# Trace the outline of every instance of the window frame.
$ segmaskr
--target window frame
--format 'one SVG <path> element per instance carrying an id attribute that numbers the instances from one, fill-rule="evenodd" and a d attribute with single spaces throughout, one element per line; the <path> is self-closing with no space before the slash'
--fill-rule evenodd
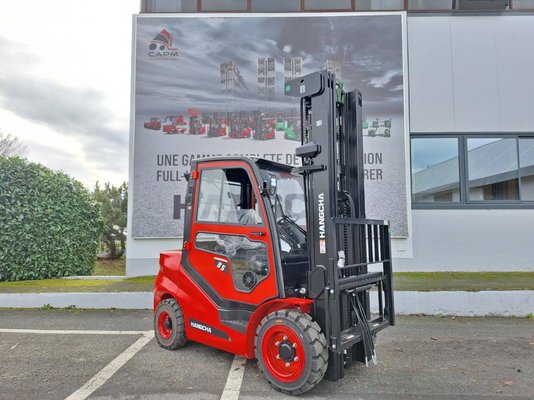
<path id="1" fill-rule="evenodd" d="M 214 256 L 224 257 L 229 260 L 230 268 L 229 274 L 230 273 L 232 282 L 235 290 L 242 293 L 249 294 L 253 292 L 259 285 L 262 282 L 270 276 L 272 272 L 270 271 L 272 270 L 271 265 L 269 261 L 269 249 L 266 241 L 262 240 L 253 240 L 249 238 L 246 234 L 240 233 L 235 233 L 208 231 L 198 230 L 195 235 L 193 244 L 196 251 L 199 251 L 211 254 Z M 262 275 L 262 278 L 257 280 L 256 284 L 251 288 L 247 290 L 242 290 L 237 287 L 234 273 L 233 262 L 234 261 L 231 257 L 226 254 L 218 253 L 217 252 L 198 247 L 197 244 L 197 239 L 200 234 L 215 235 L 220 235 L 241 237 L 253 243 L 259 243 L 265 248 L 265 252 L 268 260 L 267 264 L 268 268 L 268 272 L 266 275 Z M 257 276 L 259 274 L 254 274 Z"/>
<path id="2" fill-rule="evenodd" d="M 201 225 L 210 225 L 217 226 L 221 225 L 230 226 L 242 226 L 248 228 L 265 227 L 265 220 L 264 207 L 261 196 L 258 191 L 253 179 L 245 166 L 238 165 L 240 166 L 218 167 L 202 167 L 199 174 L 196 200 L 196 204 L 194 206 L 194 223 Z M 248 177 L 258 205 L 260 215 L 262 222 L 254 225 L 246 225 L 240 222 L 234 223 L 214 221 L 207 221 L 199 220 L 198 218 L 200 202 L 200 193 L 202 181 L 202 172 L 208 170 L 225 170 L 228 169 L 240 169 L 244 170 Z"/>
<path id="3" fill-rule="evenodd" d="M 534 132 L 512 132 L 508 133 L 490 132 L 448 133 L 429 133 L 414 133 L 410 134 L 410 147 L 409 151 L 410 157 L 410 196 L 412 205 L 412 209 L 517 209 L 534 209 L 534 200 L 521 200 L 521 179 L 519 153 L 519 138 L 534 138 Z M 518 167 L 517 172 L 519 188 L 518 187 L 519 200 L 469 200 L 469 181 L 467 140 L 474 138 L 489 138 L 512 139 L 516 139 L 516 146 Z M 460 202 L 418 202 L 414 201 L 413 192 L 413 185 L 411 169 L 411 163 L 413 155 L 412 142 L 414 138 L 424 138 L 428 139 L 435 138 L 457 138 L 459 149 L 458 155 L 459 161 Z"/>
<path id="4" fill-rule="evenodd" d="M 328 8 L 326 0 L 324 9 L 306 9 L 305 4 L 305 0 L 300 0 L 300 9 L 295 11 L 281 11 L 273 10 L 267 12 L 274 13 L 289 13 L 324 12 L 378 12 L 405 11 L 411 14 L 446 13 L 453 15 L 458 14 L 472 14 L 483 13 L 489 15 L 497 13 L 501 14 L 508 13 L 513 13 L 517 14 L 533 12 L 534 7 L 519 8 L 515 8 L 514 0 L 510 0 L 510 5 L 509 9 L 503 10 L 493 10 L 489 9 L 471 10 L 460 9 L 458 0 L 453 2 L 452 8 L 440 9 L 420 9 L 410 8 L 409 4 L 409 0 L 404 0 L 402 9 L 388 10 L 362 10 L 357 7 L 358 0 L 351 0 L 351 5 L 350 9 L 334 9 Z M 140 14 L 161 13 L 250 13 L 254 12 L 259 13 L 263 13 L 263 11 L 252 11 L 252 0 L 246 0 L 247 7 L 243 10 L 229 10 L 211 11 L 203 10 L 202 4 L 202 0 L 193 0 L 196 4 L 196 11 L 157 11 L 153 0 L 141 0 Z"/>

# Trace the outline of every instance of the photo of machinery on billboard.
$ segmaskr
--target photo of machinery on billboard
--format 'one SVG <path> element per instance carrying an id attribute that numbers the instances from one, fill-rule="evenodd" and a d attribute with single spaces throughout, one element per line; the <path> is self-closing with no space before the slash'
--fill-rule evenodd
<path id="1" fill-rule="evenodd" d="M 269 15 L 137 16 L 135 22 L 133 172 L 133 207 L 131 233 L 134 238 L 170 238 L 182 236 L 186 183 L 183 174 L 189 172 L 191 160 L 204 157 L 239 155 L 258 157 L 296 166 L 301 162 L 293 153 L 301 140 L 299 100 L 284 96 L 284 82 L 326 68 L 344 83 L 345 90 L 359 89 L 363 94 L 363 113 L 364 157 L 367 218 L 390 219 L 392 236 L 408 237 L 404 84 L 403 69 L 402 14 L 371 15 L 345 14 L 335 15 Z"/>

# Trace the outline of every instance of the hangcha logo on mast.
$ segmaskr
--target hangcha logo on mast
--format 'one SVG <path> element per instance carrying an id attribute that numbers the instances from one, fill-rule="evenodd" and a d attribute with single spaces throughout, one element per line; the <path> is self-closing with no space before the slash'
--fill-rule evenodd
<path id="1" fill-rule="evenodd" d="M 160 33 L 158 33 L 150 43 L 148 47 L 149 49 L 148 55 L 150 58 L 166 60 L 178 58 L 178 49 L 171 46 L 173 39 L 171 33 L 166 30 L 167 29 L 162 29 Z"/>

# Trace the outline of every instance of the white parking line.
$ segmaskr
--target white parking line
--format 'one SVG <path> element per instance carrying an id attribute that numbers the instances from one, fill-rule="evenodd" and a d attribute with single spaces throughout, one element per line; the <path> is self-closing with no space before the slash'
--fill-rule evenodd
<path id="1" fill-rule="evenodd" d="M 237 400 L 239 396 L 245 369 L 246 359 L 236 355 L 232 363 L 227 379 L 225 387 L 221 396 L 221 400 Z"/>
<path id="2" fill-rule="evenodd" d="M 154 336 L 154 331 L 145 331 L 141 337 L 127 349 L 113 360 L 78 390 L 66 398 L 66 400 L 83 400 L 90 396 L 95 391 L 99 388 L 108 380 L 129 360 L 147 344 Z"/>
<path id="3" fill-rule="evenodd" d="M 104 335 L 139 335 L 146 334 L 148 331 L 115 331 L 93 330 L 48 330 L 26 329 L 10 329 L 0 328 L 0 333 L 19 333 L 42 334 L 78 334 L 87 335 L 91 334 Z"/>

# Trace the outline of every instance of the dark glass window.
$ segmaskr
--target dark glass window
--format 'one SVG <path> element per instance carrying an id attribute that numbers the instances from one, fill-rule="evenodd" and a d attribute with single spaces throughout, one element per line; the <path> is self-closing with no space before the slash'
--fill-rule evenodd
<path id="1" fill-rule="evenodd" d="M 412 136 L 411 143 L 412 203 L 421 208 L 435 207 L 442 208 L 461 206 L 478 207 L 532 208 L 534 204 L 534 137 L 520 134 L 511 134 L 500 136 L 477 136 L 466 134 L 436 136 L 435 134 L 419 135 Z"/>
<path id="2" fill-rule="evenodd" d="M 404 9 L 404 0 L 356 0 L 356 10 L 400 10 Z"/>
<path id="3" fill-rule="evenodd" d="M 518 159 L 517 138 L 506 139 L 500 138 L 467 138 L 467 145 L 468 183 L 469 197 L 469 201 L 519 200 Z"/>
<path id="4" fill-rule="evenodd" d="M 147 0 L 144 6 L 147 9 L 142 12 L 160 13 L 173 12 L 197 12 L 197 0 Z"/>
<path id="5" fill-rule="evenodd" d="M 459 147 L 457 138 L 412 138 L 411 164 L 412 176 L 412 199 L 415 203 L 419 202 L 423 203 L 434 202 L 460 202 Z"/>
<path id="6" fill-rule="evenodd" d="M 534 0 L 513 0 L 512 6 L 513 4 L 513 9 L 534 9 Z"/>
<path id="7" fill-rule="evenodd" d="M 201 0 L 201 10 L 204 11 L 247 11 L 247 0 Z"/>
<path id="8" fill-rule="evenodd" d="M 409 10 L 450 10 L 454 8 L 454 0 L 409 0 L 408 5 Z"/>
<path id="9" fill-rule="evenodd" d="M 509 10 L 510 0 L 458 0 L 459 4 L 459 10 L 486 10 L 490 11 Z"/>
<path id="10" fill-rule="evenodd" d="M 255 286 L 269 275 L 269 266 L 267 248 L 265 243 L 260 241 L 251 241 L 247 237 L 239 235 L 228 235 L 212 233 L 197 233 L 195 240 L 195 247 L 200 250 L 206 251 L 221 256 L 220 258 L 214 257 L 214 261 L 217 262 L 216 266 L 223 272 L 228 272 L 223 269 L 228 268 L 231 272 L 235 288 L 239 291 L 249 292 L 253 290 Z"/>
<path id="11" fill-rule="evenodd" d="M 247 173 L 243 168 L 230 168 L 228 169 L 206 169 L 201 172 L 198 206 L 196 215 L 197 221 L 202 222 L 223 223 L 249 225 L 259 225 L 263 223 L 257 200 L 251 182 Z"/>
<path id="12" fill-rule="evenodd" d="M 524 201 L 534 201 L 534 138 L 519 138 L 519 152 L 520 174 L 520 187 L 521 199 Z"/>
<path id="13" fill-rule="evenodd" d="M 352 8 L 351 0 L 305 0 L 305 9 L 308 10 L 351 10 Z"/>
<path id="14" fill-rule="evenodd" d="M 252 0 L 251 4 L 251 8 L 253 12 L 284 12 L 301 11 L 301 4 L 300 0 Z"/>

